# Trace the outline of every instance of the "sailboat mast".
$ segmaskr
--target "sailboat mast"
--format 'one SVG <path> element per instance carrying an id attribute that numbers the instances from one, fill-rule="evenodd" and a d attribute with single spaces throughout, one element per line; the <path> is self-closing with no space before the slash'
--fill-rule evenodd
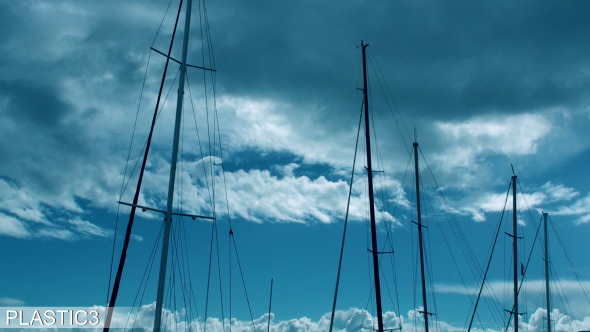
<path id="1" fill-rule="evenodd" d="M 517 243 L 518 238 L 517 235 L 517 216 L 516 193 L 516 184 L 517 176 L 513 174 L 512 178 L 513 200 L 513 259 L 513 263 L 514 301 L 513 313 L 514 317 L 514 332 L 518 332 L 518 266 Z"/>
<path id="2" fill-rule="evenodd" d="M 271 278 L 270 292 L 269 307 L 268 321 L 267 328 L 267 332 L 270 332 L 271 313 L 272 302 L 273 284 L 274 278 Z"/>
<path id="3" fill-rule="evenodd" d="M 186 63 L 190 25 L 190 21 L 192 4 L 192 0 L 187 0 L 183 45 L 180 72 L 175 123 L 169 182 L 167 204 L 167 208 L 164 223 L 164 233 L 161 256 L 158 286 L 157 293 L 156 308 L 154 326 L 154 331 L 159 332 L 161 325 L 162 308 L 164 296 L 167 262 L 170 232 L 172 221 L 172 214 L 174 190 L 179 140 L 181 119 L 182 115 L 185 76 L 186 72 Z"/>
<path id="4" fill-rule="evenodd" d="M 547 223 L 547 219 L 548 213 L 544 212 L 543 211 L 544 227 L 544 231 L 545 253 L 545 268 L 546 290 L 546 304 L 548 327 L 548 332 L 551 332 L 551 317 L 550 294 L 549 271 L 549 261 L 548 244 Z"/>
<path id="5" fill-rule="evenodd" d="M 413 145 L 414 149 L 415 169 L 416 186 L 417 206 L 418 229 L 419 249 L 420 257 L 421 279 L 422 292 L 424 321 L 425 325 L 425 332 L 429 332 L 429 328 L 428 317 L 429 313 L 427 307 L 426 291 L 425 282 L 424 262 L 422 225 L 421 218 L 420 190 L 419 181 L 419 168 L 418 147 L 418 143 L 414 141 Z"/>
<path id="6" fill-rule="evenodd" d="M 367 160 L 368 182 L 370 216 L 371 231 L 372 251 L 376 299 L 376 304 L 378 324 L 378 331 L 383 332 L 383 327 L 382 310 L 380 288 L 379 267 L 378 250 L 376 234 L 376 226 L 374 206 L 373 181 L 371 158 L 370 135 L 369 117 L 368 94 L 366 63 L 366 48 L 368 45 L 361 42 L 363 63 L 363 82 L 364 86 L 363 90 L 364 98 L 365 124 L 366 148 Z"/>

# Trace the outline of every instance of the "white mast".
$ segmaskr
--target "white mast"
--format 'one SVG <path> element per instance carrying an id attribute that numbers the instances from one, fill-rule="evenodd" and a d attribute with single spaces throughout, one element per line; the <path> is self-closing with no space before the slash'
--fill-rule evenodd
<path id="1" fill-rule="evenodd" d="M 154 331 L 159 332 L 161 324 L 161 319 L 165 285 L 167 263 L 170 231 L 172 220 L 172 211 L 177 159 L 181 119 L 182 115 L 184 88 L 186 69 L 186 63 L 190 25 L 190 21 L 192 4 L 192 0 L 188 0 L 187 3 L 182 53 L 180 72 L 176 114 L 173 145 L 171 160 L 167 206 L 164 223 L 164 234 L 162 248 L 158 287 L 157 293 L 156 308 L 154 326 Z"/>

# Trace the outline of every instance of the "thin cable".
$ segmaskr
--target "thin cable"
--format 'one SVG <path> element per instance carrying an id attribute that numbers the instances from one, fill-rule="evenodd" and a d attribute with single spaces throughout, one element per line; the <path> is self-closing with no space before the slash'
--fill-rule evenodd
<path id="1" fill-rule="evenodd" d="M 244 276 L 242 268 L 237 249 L 237 244 L 236 246 L 234 234 L 235 233 L 231 232 L 230 235 L 232 239 L 234 249 L 236 256 L 237 261 L 241 277 L 242 283 L 244 290 L 247 302 L 249 312 L 253 329 L 256 332 L 256 329 L 250 303 L 247 290 Z M 269 319 L 270 321 L 270 317 L 269 315 Z"/>
<path id="2" fill-rule="evenodd" d="M 590 298 L 587 291 L 583 285 L 577 271 L 577 269 L 574 264 L 572 260 L 566 250 L 565 247 L 564 243 L 561 238 L 558 231 L 553 222 L 551 217 L 549 217 L 550 223 L 554 232 L 555 235 L 565 255 L 576 278 L 585 297 L 589 304 L 590 304 Z"/>
<path id="3" fill-rule="evenodd" d="M 329 331 L 331 332 L 333 328 L 337 299 L 338 290 L 339 286 L 341 270 L 344 249 L 348 219 L 351 198 L 352 194 L 352 190 L 354 178 L 354 172 L 356 164 L 356 158 L 358 150 L 358 144 L 360 135 L 360 131 L 362 122 L 362 111 L 363 105 L 361 105 L 361 110 L 360 114 L 356 140 L 355 147 L 355 153 L 354 153 L 352 169 L 346 211 L 344 221 L 344 226 L 341 247 L 335 288 L 334 295 Z"/>

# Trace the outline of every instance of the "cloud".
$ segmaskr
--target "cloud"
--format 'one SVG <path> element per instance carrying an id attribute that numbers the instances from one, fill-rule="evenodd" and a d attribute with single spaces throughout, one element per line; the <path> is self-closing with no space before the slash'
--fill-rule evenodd
<path id="1" fill-rule="evenodd" d="M 27 188 L 20 187 L 13 183 L 0 178 L 0 234 L 20 238 L 49 238 L 65 240 L 74 240 L 80 237 L 89 237 L 94 236 L 103 237 L 110 236 L 112 232 L 96 225 L 89 221 L 82 219 L 78 216 L 63 221 L 61 217 L 48 217 L 55 214 L 55 209 L 63 207 L 58 204 L 54 206 L 48 205 L 48 202 L 43 202 L 42 198 L 37 197 Z M 66 214 L 80 211 L 78 207 L 61 214 Z"/>
<path id="2" fill-rule="evenodd" d="M 84 220 L 77 218 L 75 218 L 68 221 L 74 228 L 77 232 L 83 235 L 90 236 L 104 237 L 108 237 L 112 236 L 112 231 L 107 230 L 100 227 L 86 220 Z"/>
<path id="3" fill-rule="evenodd" d="M 247 320 L 240 320 L 233 317 L 230 322 L 227 318 L 223 320 L 215 317 L 209 317 L 204 322 L 202 317 L 194 320 L 190 320 L 185 310 L 177 311 L 171 311 L 163 308 L 162 326 L 165 331 L 189 328 L 193 330 L 200 330 L 205 329 L 215 331 L 221 331 L 229 328 L 230 324 L 232 331 L 252 331 L 253 327 L 260 332 L 266 330 L 269 322 L 269 315 L 265 314 L 251 321 Z M 127 308 L 115 308 L 113 315 L 111 327 L 121 328 L 126 327 L 149 329 L 153 328 L 155 309 L 155 302 L 135 309 Z M 328 331 L 330 323 L 330 313 L 324 314 L 319 320 L 315 321 L 307 317 L 303 317 L 284 320 L 276 320 L 275 313 L 270 313 L 270 330 L 274 332 L 285 332 L 289 331 L 306 332 L 313 332 Z M 334 324 L 334 331 L 343 332 L 355 331 L 368 332 L 373 331 L 373 318 L 370 313 L 363 309 L 351 308 L 347 310 L 336 310 Z M 404 318 L 393 312 L 384 312 L 384 325 L 388 327 L 399 327 Z M 100 311 L 100 316 L 104 318 L 104 307 L 92 307 Z M 404 327 L 404 330 L 410 331 L 410 327 Z"/>
<path id="4" fill-rule="evenodd" d="M 504 13 L 507 5 L 457 7 L 453 4 L 432 6 L 427 10 L 416 4 L 379 4 L 373 8 L 363 8 L 357 2 L 334 8 L 331 3 L 317 4 L 311 12 L 305 4 L 263 4 L 254 10 L 235 0 L 221 8 L 211 3 L 209 10 L 218 69 L 216 98 L 226 162 L 232 164 L 232 155 L 244 149 L 294 154 L 298 164 L 327 165 L 334 174 L 350 167 L 356 130 L 358 102 L 355 79 L 361 54 L 354 47 L 365 37 L 381 68 L 403 116 L 429 129 L 424 139 L 433 146 L 435 169 L 441 172 L 448 188 L 472 190 L 499 178 L 494 155 L 537 157 L 540 147 L 549 145 L 548 138 L 572 128 L 572 136 L 559 134 L 562 140 L 579 142 L 576 151 L 584 150 L 585 121 L 573 126 L 588 109 L 583 109 L 587 74 L 584 62 L 574 56 L 586 44 L 578 26 L 588 25 L 584 17 L 550 4 L 538 6 L 517 5 L 532 14 L 508 16 L 500 28 L 491 17 Z M 85 221 L 88 210 L 81 202 L 113 212 L 123 174 L 124 156 L 146 62 L 147 46 L 161 19 L 159 4 L 124 4 L 122 10 L 112 14 L 109 2 L 87 4 L 11 3 L 3 5 L 1 29 L 8 32 L 2 45 L 0 112 L 4 120 L 0 126 L 0 140 L 14 142 L 0 147 L 6 161 L 0 165 L 0 174 L 17 197 L 13 206 L 2 210 L 23 220 L 49 223 L 45 209 L 61 208 Z M 275 163 L 284 169 L 283 177 L 264 172 L 274 164 L 228 173 L 235 188 L 228 188 L 233 214 L 253 221 L 334 222 L 342 214 L 346 183 L 329 177 L 299 176 L 286 166 L 292 162 Z M 150 161 L 152 182 L 145 183 L 140 200 L 147 205 L 162 206 L 161 192 L 167 187 L 166 163 L 158 158 L 167 157 L 169 126 L 161 124 L 172 117 L 168 102 L 161 116 Z M 459 211 L 483 222 L 486 212 L 497 211 L 500 198 L 487 192 L 472 194 L 474 202 Z M 153 107 L 162 62 L 152 58 L 140 113 Z M 565 199 L 581 190 L 552 186 L 528 197 L 531 206 Z M 191 208 L 202 213 L 209 211 L 208 195 L 196 195 L 197 181 L 184 187 L 196 201 Z M 374 110 L 377 127 L 391 134 L 395 125 L 385 118 L 387 108 L 376 100 Z M 365 218 L 359 193 L 352 200 L 351 218 Z M 385 157 L 385 166 L 393 166 L 392 176 L 398 175 L 403 166 L 397 157 Z M 535 20 L 555 11 L 565 15 L 548 26 Z M 162 50 L 171 28 L 165 24 L 155 46 Z M 195 103 L 202 106 L 199 82 L 191 87 Z M 145 137 L 147 125 L 138 123 L 138 137 Z M 547 48 L 544 37 L 562 46 Z M 555 117 L 557 113 L 573 118 L 569 123 Z M 394 145 L 389 136 L 383 145 L 385 151 Z M 429 24 L 416 27 L 414 18 L 420 18 Z M 582 214 L 576 221 L 585 224 L 590 218 Z M 534 25 L 545 33 L 523 29 Z M 402 197 L 397 203 L 408 206 Z M 491 38 L 502 34 L 510 38 Z M 259 180 L 260 190 L 252 185 Z M 405 31 L 393 35 L 387 31 Z M 558 213 L 569 213 L 565 207 Z"/>
<path id="5" fill-rule="evenodd" d="M 24 223 L 17 219 L 11 216 L 0 213 L 0 234 L 20 238 L 27 238 L 31 236 Z"/>
<path id="6" fill-rule="evenodd" d="M 231 330 L 241 332 L 252 331 L 253 325 L 256 330 L 262 331 L 267 330 L 269 315 L 265 314 L 251 321 L 232 318 L 231 323 L 228 319 L 222 320 L 210 316 L 204 323 L 201 318 L 197 320 L 187 321 L 187 314 L 184 310 L 174 312 L 164 309 L 162 322 L 164 331 L 175 329 L 183 329 L 188 328 L 198 330 L 205 329 L 219 332 L 231 324 Z M 355 308 L 350 308 L 346 310 L 336 310 L 333 331 L 340 332 L 372 332 L 376 325 L 376 320 L 367 310 Z M 277 332 L 320 332 L 329 330 L 331 313 L 326 313 L 317 320 L 305 317 L 281 320 L 277 320 L 274 313 L 270 314 L 270 331 Z M 130 312 L 129 308 L 115 309 L 111 327 L 131 327 L 149 329 L 153 328 L 153 317 L 155 310 L 155 302 Z M 409 310 L 406 315 L 399 315 L 394 312 L 388 311 L 383 313 L 383 323 L 385 328 L 400 328 L 404 332 L 419 330 L 424 325 L 423 316 L 419 311 L 423 308 L 416 308 L 416 310 Z M 554 321 L 553 325 L 556 331 L 587 330 L 590 326 L 590 317 L 586 316 L 575 319 L 570 315 L 561 312 L 557 309 L 553 309 L 551 316 Z M 546 328 L 546 310 L 538 307 L 528 318 L 519 320 L 519 325 L 523 330 L 543 332 Z M 444 331 L 459 331 L 465 328 L 445 321 L 437 321 L 437 325 Z M 105 307 L 93 307 L 103 315 Z M 480 331 L 477 327 L 474 331 Z"/>
<path id="7" fill-rule="evenodd" d="M 585 281 L 579 282 L 575 280 L 562 279 L 551 282 L 551 289 L 558 287 L 561 296 L 563 296 L 573 303 L 577 303 L 581 300 L 586 301 L 585 296 L 582 290 L 590 289 L 590 281 Z M 436 284 L 434 287 L 435 291 L 441 293 L 468 295 L 476 295 L 479 291 L 479 286 L 473 286 L 465 287 L 464 285 L 452 284 Z M 525 280 L 522 289 L 523 298 L 530 299 L 537 299 L 538 294 L 544 294 L 545 290 L 545 280 Z M 487 281 L 482 296 L 499 296 L 496 294 L 506 294 L 505 289 L 511 289 L 513 283 L 506 281 L 491 280 L 493 281 Z M 498 298 L 499 301 L 510 301 L 512 294 L 507 294 L 507 299 Z"/>
<path id="8" fill-rule="evenodd" d="M 586 208 L 588 197 L 580 198 L 572 202 L 580 193 L 573 188 L 560 184 L 555 184 L 549 181 L 542 185 L 532 189 L 531 193 L 517 193 L 517 204 L 522 209 L 528 209 L 548 212 L 553 215 L 582 215 L 574 222 L 579 223 L 590 211 Z M 485 213 L 498 212 L 512 209 L 512 200 L 511 193 L 507 200 L 506 193 L 494 193 L 486 191 L 481 191 L 467 203 L 467 207 L 458 208 L 458 213 L 471 215 L 473 220 L 477 222 L 481 222 L 486 220 Z"/>
<path id="9" fill-rule="evenodd" d="M 0 200 L 0 209 L 4 210 L 24 219 L 34 222 L 45 224 L 50 224 L 42 210 L 40 202 L 28 191 L 21 188 L 12 183 L 0 178 L 0 193 L 2 193 L 2 197 Z"/>
<path id="10" fill-rule="evenodd" d="M 555 208 L 548 212 L 553 215 L 572 216 L 578 216 L 578 218 L 573 222 L 579 225 L 580 224 L 584 224 L 590 222 L 590 193 L 583 197 L 579 198 L 570 204 L 568 205 L 562 205 Z"/>
<path id="11" fill-rule="evenodd" d="M 508 156 L 519 155 L 528 155 L 536 153 L 540 141 L 551 132 L 551 127 L 546 118 L 539 114 L 524 113 L 526 114 L 502 116 L 489 116 L 477 117 L 462 121 L 445 122 L 441 121 L 437 122 L 435 126 L 450 148 L 443 149 L 444 153 L 438 153 L 435 159 L 450 169 L 461 169 L 476 168 L 480 162 L 482 156 L 493 154 L 503 154 Z"/>
<path id="12" fill-rule="evenodd" d="M 540 189 L 548 195 L 548 200 L 551 202 L 564 201 L 568 201 L 573 199 L 580 194 L 574 188 L 566 187 L 562 184 L 554 184 L 550 181 L 549 181 L 542 185 Z"/>
<path id="13" fill-rule="evenodd" d="M 0 297 L 0 306 L 24 306 L 25 304 L 25 302 L 21 300 L 17 299 L 4 297 Z"/>
<path id="14" fill-rule="evenodd" d="M 301 157 L 305 163 L 322 163 L 334 166 L 338 168 L 350 167 L 354 150 L 354 142 L 356 130 L 356 121 L 354 120 L 340 128 L 334 127 L 321 116 L 325 111 L 321 105 L 313 104 L 298 104 L 278 99 L 226 95 L 220 98 L 217 103 L 220 110 L 220 124 L 224 133 L 228 136 L 227 143 L 231 151 L 249 148 L 255 148 L 264 151 L 285 151 Z"/>
<path id="15" fill-rule="evenodd" d="M 583 317 L 583 319 L 575 319 L 569 315 L 563 313 L 556 309 L 551 310 L 551 317 L 553 330 L 558 331 L 567 331 L 576 330 L 581 331 L 590 329 L 590 317 Z M 547 328 L 547 310 L 543 308 L 537 308 L 527 321 L 522 321 L 522 328 L 528 331 L 545 331 Z"/>
<path id="16" fill-rule="evenodd" d="M 228 184 L 228 197 L 233 213 L 245 219 L 259 222 L 265 219 L 278 222 L 299 222 L 303 223 L 310 219 L 320 223 L 329 223 L 334 222 L 334 218 L 344 215 L 348 185 L 342 181 L 332 182 L 321 176 L 316 179 L 311 179 L 305 176 L 298 177 L 292 176 L 286 176 L 281 178 L 271 175 L 269 171 L 252 170 L 248 172 L 240 170 L 234 173 L 225 173 Z M 323 202 L 319 206 L 317 202 Z"/>

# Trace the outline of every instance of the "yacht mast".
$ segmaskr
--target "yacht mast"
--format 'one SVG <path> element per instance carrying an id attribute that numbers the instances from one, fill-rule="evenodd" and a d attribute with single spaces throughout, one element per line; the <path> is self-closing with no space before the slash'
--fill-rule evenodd
<path id="1" fill-rule="evenodd" d="M 547 223 L 547 219 L 548 213 L 544 212 L 543 211 L 544 227 L 544 231 L 545 253 L 545 268 L 546 290 L 546 304 L 548 327 L 547 332 L 551 332 L 551 313 L 550 299 L 549 266 L 549 261 L 548 244 Z"/>
<path id="2" fill-rule="evenodd" d="M 166 213 L 164 221 L 164 233 L 161 256 L 158 287 L 157 292 L 156 308 L 154 326 L 154 331 L 159 332 L 161 325 L 161 319 L 165 285 L 168 251 L 171 225 L 173 212 L 172 212 L 178 150 L 180 129 L 182 113 L 185 77 L 187 64 L 186 66 L 188 39 L 189 35 L 192 0 L 188 0 L 186 10 L 184 33 L 181 63 L 180 71 L 174 134 L 173 147 L 172 152 Z"/>
<path id="3" fill-rule="evenodd" d="M 414 141 L 413 145 L 414 149 L 415 169 L 416 186 L 417 206 L 418 229 L 419 249 L 420 257 L 421 279 L 422 292 L 424 321 L 425 325 L 425 332 L 429 332 L 429 328 L 428 317 L 429 313 L 427 307 L 424 265 L 423 240 L 421 216 L 420 192 L 419 179 L 419 168 L 418 147 L 418 143 Z"/>
<path id="4" fill-rule="evenodd" d="M 513 235 L 512 233 L 513 241 L 513 275 L 514 297 L 514 305 L 513 309 L 514 321 L 514 332 L 518 332 L 518 266 L 517 243 L 518 238 L 517 235 L 517 217 L 516 188 L 516 184 L 517 176 L 513 174 L 512 178 L 513 200 Z"/>
<path id="5" fill-rule="evenodd" d="M 370 137 L 369 117 L 368 94 L 367 80 L 366 63 L 366 48 L 369 44 L 363 44 L 361 40 L 363 64 L 363 88 L 364 100 L 365 122 L 366 149 L 367 159 L 368 185 L 369 196 L 370 218 L 371 229 L 372 251 L 373 267 L 375 286 L 376 303 L 378 326 L 378 331 L 383 332 L 383 327 L 382 310 L 380 288 L 379 267 L 378 250 L 376 234 L 376 227 L 374 205 L 373 182 L 371 158 Z"/>

